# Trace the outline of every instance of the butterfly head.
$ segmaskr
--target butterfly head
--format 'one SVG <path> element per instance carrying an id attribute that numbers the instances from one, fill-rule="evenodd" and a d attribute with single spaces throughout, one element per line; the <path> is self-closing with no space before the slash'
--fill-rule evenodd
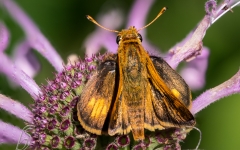
<path id="1" fill-rule="evenodd" d="M 138 31 L 134 26 L 130 26 L 129 29 L 125 29 L 118 33 L 116 40 L 117 44 L 120 45 L 121 43 L 128 42 L 138 42 L 140 44 L 142 41 L 142 37 L 140 33 L 138 33 Z"/>

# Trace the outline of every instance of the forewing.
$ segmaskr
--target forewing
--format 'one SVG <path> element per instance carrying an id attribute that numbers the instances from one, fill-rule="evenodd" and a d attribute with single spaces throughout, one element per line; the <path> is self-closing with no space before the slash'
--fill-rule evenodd
<path id="1" fill-rule="evenodd" d="M 174 95 L 188 107 L 191 105 L 191 93 L 189 87 L 181 76 L 173 69 L 169 66 L 167 62 L 165 62 L 162 58 L 153 56 L 151 56 L 151 59 L 160 77 L 164 80 L 165 84 L 169 87 L 170 90 L 174 91 L 176 90 L 179 94 L 180 95 L 176 94 Z"/>
<path id="2" fill-rule="evenodd" d="M 171 70 L 169 65 L 164 61 L 159 58 L 154 57 L 157 59 L 152 59 L 151 61 L 149 57 L 148 60 L 147 66 L 149 78 L 149 82 L 151 86 L 152 95 L 151 98 L 153 109 L 154 112 L 158 120 L 160 125 L 165 128 L 178 127 L 194 126 L 195 124 L 195 120 L 193 116 L 186 105 L 185 106 L 185 101 L 181 100 L 181 93 L 185 94 L 184 93 L 183 89 L 182 92 L 178 92 L 183 88 L 181 87 L 186 85 L 176 85 L 177 83 L 180 84 L 185 84 L 184 80 L 178 78 L 180 77 L 176 75 L 176 73 Z M 189 98 L 185 100 L 187 100 L 190 105 L 191 99 L 189 99 Z M 157 61 L 158 65 L 156 68 L 154 65 Z M 183 80 L 182 82 L 178 82 L 177 80 Z M 160 129 L 162 129 L 161 126 Z M 159 63 L 161 62 L 162 64 Z"/>
<path id="3" fill-rule="evenodd" d="M 92 133 L 94 133 L 100 135 L 102 134 L 103 127 L 110 108 L 115 88 L 116 65 L 116 60 L 112 59 L 108 60 L 106 60 L 100 64 L 97 70 L 93 75 L 89 81 L 87 83 L 80 97 L 79 101 L 77 105 L 78 115 L 78 119 L 83 127 L 83 128 Z"/>
<path id="4" fill-rule="evenodd" d="M 166 128 L 175 127 L 179 127 L 194 126 L 195 124 L 195 120 L 193 116 L 186 106 L 177 98 L 171 93 L 169 93 L 166 91 L 160 91 L 152 85 L 151 89 L 152 91 L 152 101 L 153 109 L 157 118 L 158 118 L 160 125 Z"/>

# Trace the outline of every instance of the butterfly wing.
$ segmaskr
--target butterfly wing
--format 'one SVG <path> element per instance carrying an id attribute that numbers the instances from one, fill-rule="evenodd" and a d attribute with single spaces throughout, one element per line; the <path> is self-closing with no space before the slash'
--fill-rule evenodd
<path id="1" fill-rule="evenodd" d="M 186 106 L 177 98 L 171 93 L 165 94 L 166 91 L 161 92 L 159 91 L 152 85 L 151 89 L 152 93 L 152 98 L 153 112 L 154 110 L 156 116 L 158 119 L 161 126 L 165 128 L 175 127 L 194 126 L 195 122 L 195 120 L 193 116 Z"/>
<path id="2" fill-rule="evenodd" d="M 185 82 L 166 62 L 160 58 L 152 58 L 153 61 L 149 60 L 147 65 L 149 76 L 149 84 L 151 91 L 151 100 L 147 102 L 149 106 L 148 111 L 152 113 L 152 117 L 145 117 L 145 124 L 146 128 L 150 130 L 168 128 L 173 127 L 194 126 L 195 120 L 193 116 L 187 107 L 191 105 L 191 98 L 189 89 Z"/>
<path id="3" fill-rule="evenodd" d="M 184 80 L 175 70 L 170 67 L 166 61 L 159 57 L 151 56 L 151 59 L 159 75 L 163 80 L 165 84 L 169 87 L 171 91 L 176 91 L 180 94 L 175 94 L 176 97 L 188 107 L 192 106 L 191 105 L 191 101 L 192 97 L 191 96 L 191 92 L 189 87 Z"/>
<path id="4" fill-rule="evenodd" d="M 85 130 L 98 135 L 101 135 L 102 133 L 105 121 L 108 115 L 109 110 L 111 105 L 114 93 L 115 85 L 115 80 L 116 72 L 115 74 L 116 66 L 116 60 L 107 58 L 99 65 L 99 67 L 88 82 L 87 83 L 80 97 L 79 101 L 77 105 L 78 115 L 78 119 Z"/>

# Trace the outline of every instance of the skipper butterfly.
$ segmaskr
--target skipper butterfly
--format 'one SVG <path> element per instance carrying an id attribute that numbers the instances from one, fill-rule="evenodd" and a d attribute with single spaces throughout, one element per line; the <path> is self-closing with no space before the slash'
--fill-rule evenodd
<path id="1" fill-rule="evenodd" d="M 134 26 L 121 31 L 110 30 L 98 24 L 94 19 L 89 16 L 86 17 L 91 21 L 104 29 L 118 33 L 117 38 L 118 47 L 117 54 L 106 54 L 104 58 L 99 64 L 97 69 L 87 83 L 80 96 L 77 106 L 77 113 L 79 122 L 85 130 L 98 135 L 107 134 L 111 136 L 118 134 L 127 134 L 132 131 L 134 140 L 142 140 L 145 138 L 144 133 L 144 129 L 152 131 L 165 129 L 175 127 L 179 128 L 193 126 L 195 125 L 195 120 L 189 109 L 191 105 L 191 93 L 189 88 L 181 76 L 166 63 L 162 58 L 149 55 L 141 44 L 142 38 L 138 32 L 152 23 L 167 9 L 164 7 L 155 19 L 147 25 L 137 30 Z"/>

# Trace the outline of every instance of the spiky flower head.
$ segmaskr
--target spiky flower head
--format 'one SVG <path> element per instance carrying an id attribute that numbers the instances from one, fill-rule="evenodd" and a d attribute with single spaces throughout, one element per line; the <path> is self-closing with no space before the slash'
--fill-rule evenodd
<path id="1" fill-rule="evenodd" d="M 85 60 L 79 61 L 73 64 L 66 66 L 62 72 L 56 75 L 54 80 L 48 81 L 48 85 L 42 87 L 41 89 L 42 93 L 32 106 L 33 118 L 33 124 L 34 126 L 30 134 L 33 139 L 30 149 L 42 149 L 46 148 L 53 149 L 55 148 L 60 149 L 64 148 L 69 149 L 77 150 L 81 148 L 92 148 L 96 147 L 97 140 L 96 136 L 91 136 L 91 134 L 83 130 L 77 119 L 76 106 L 80 95 L 87 81 L 91 77 L 91 73 L 95 69 L 98 63 L 102 60 L 102 56 L 94 56 L 90 58 L 85 57 Z"/>

